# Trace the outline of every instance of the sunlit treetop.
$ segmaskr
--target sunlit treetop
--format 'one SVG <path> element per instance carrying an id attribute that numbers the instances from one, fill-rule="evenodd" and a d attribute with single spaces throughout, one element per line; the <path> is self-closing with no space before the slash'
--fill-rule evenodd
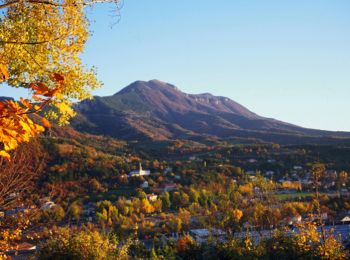
<path id="1" fill-rule="evenodd" d="M 42 0 L 22 0 L 8 1 L 0 1 L 0 52 L 0 82 L 9 86 L 28 89 L 32 97 L 23 101 L 27 104 L 14 102 L 2 101 L 0 108 L 0 141 L 2 145 L 0 154 L 8 156 L 7 152 L 17 147 L 18 144 L 44 130 L 26 115 L 33 113 L 37 113 L 46 105 L 46 117 L 53 119 L 59 124 L 66 124 L 70 118 L 75 115 L 71 107 L 73 100 L 82 100 L 91 97 L 91 91 L 101 85 L 96 78 L 95 68 L 86 68 L 82 63 L 80 57 L 84 50 L 85 44 L 89 36 L 89 23 L 84 11 L 86 7 L 99 3 L 105 3 L 109 2 L 118 4 L 119 0 L 93 0 L 89 1 L 77 0 L 64 0 L 60 1 Z M 35 107 L 28 104 L 32 103 L 36 103 Z M 44 121 L 44 125 L 48 126 L 48 122 Z"/>

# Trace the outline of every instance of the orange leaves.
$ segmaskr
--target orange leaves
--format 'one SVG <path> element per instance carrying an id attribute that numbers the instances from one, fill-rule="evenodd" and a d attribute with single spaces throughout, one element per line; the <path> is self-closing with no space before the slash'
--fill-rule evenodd
<path id="1" fill-rule="evenodd" d="M 243 216 L 243 212 L 242 211 L 238 209 L 235 209 L 231 211 L 232 215 L 232 217 L 233 217 L 235 221 L 239 222 Z"/>
<path id="2" fill-rule="evenodd" d="M 44 98 L 38 96 L 41 96 L 49 98 L 55 97 L 60 91 L 60 86 L 55 87 L 57 88 L 49 89 L 48 86 L 39 82 L 36 83 L 34 83 L 30 84 L 30 87 L 33 91 L 33 99 L 38 100 L 36 101 L 44 100 Z"/>
<path id="3" fill-rule="evenodd" d="M 63 75 L 58 73 L 55 73 L 52 75 L 52 79 L 58 83 L 64 83 L 64 81 L 65 79 Z"/>
<path id="4" fill-rule="evenodd" d="M 55 88 L 50 88 L 46 85 L 39 82 L 33 83 L 29 85 L 33 91 L 33 95 L 31 99 L 25 99 L 21 98 L 19 102 L 9 100 L 0 102 L 0 142 L 2 146 L 0 149 L 0 156 L 10 160 L 9 150 L 10 151 L 17 148 L 20 143 L 27 142 L 33 137 L 44 131 L 44 127 L 49 129 L 51 126 L 50 122 L 46 119 L 42 118 L 41 123 L 42 125 L 35 123 L 30 119 L 28 115 L 37 113 L 47 104 L 61 98 L 60 92 L 63 87 L 64 78 L 61 74 L 55 73 L 52 77 L 55 82 L 57 82 Z M 4 67 L 0 65 L 0 71 L 3 79 L 4 77 Z M 70 110 L 63 102 L 61 105 L 63 110 Z M 33 105 L 33 101 L 38 103 Z"/>
<path id="5" fill-rule="evenodd" d="M 10 151 L 17 148 L 19 144 L 24 142 L 28 142 L 30 138 L 36 135 L 45 129 L 41 126 L 36 124 L 29 118 L 27 114 L 30 107 L 29 101 L 23 100 L 25 104 L 22 106 L 17 102 L 10 100 L 1 102 L 0 111 L 0 141 L 2 144 L 2 149 L 0 149 L 0 156 L 10 160 L 9 150 Z"/>
<path id="6" fill-rule="evenodd" d="M 27 99 L 21 99 L 21 103 L 10 100 L 1 102 L 0 109 L 0 141 L 2 144 L 2 149 L 0 149 L 0 156 L 4 157 L 9 160 L 9 151 L 17 148 L 20 143 L 27 142 L 33 137 L 45 130 L 43 127 L 33 122 L 27 115 L 32 112 L 33 106 Z"/>
<path id="7" fill-rule="evenodd" d="M 47 95 L 48 91 L 49 93 L 49 88 L 47 87 L 48 86 L 42 83 L 38 82 L 36 83 L 32 83 L 31 82 L 30 87 L 34 92 L 34 94 L 39 95 L 43 95 L 43 96 Z"/>
<path id="8" fill-rule="evenodd" d="M 195 241 L 188 235 L 186 235 L 178 239 L 177 244 L 177 251 L 179 252 L 183 252 L 187 250 L 190 246 L 195 244 Z"/>
<path id="9" fill-rule="evenodd" d="M 46 128 L 51 128 L 51 124 L 50 123 L 46 118 L 42 118 L 42 125 Z"/>
<path id="10" fill-rule="evenodd" d="M 7 80 L 9 77 L 9 73 L 6 66 L 4 64 L 0 64 L 0 82 Z"/>

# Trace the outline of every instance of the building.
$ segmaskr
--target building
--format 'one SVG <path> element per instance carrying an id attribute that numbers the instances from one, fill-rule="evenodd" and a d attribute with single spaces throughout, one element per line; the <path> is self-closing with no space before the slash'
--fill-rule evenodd
<path id="1" fill-rule="evenodd" d="M 168 183 L 170 184 L 165 184 L 163 188 L 163 191 L 166 192 L 170 192 L 176 190 L 177 190 L 177 185 L 174 183 Z"/>
<path id="2" fill-rule="evenodd" d="M 149 170 L 143 170 L 142 167 L 141 163 L 139 163 L 139 169 L 134 171 L 131 171 L 128 176 L 131 177 L 147 176 L 149 176 L 151 174 Z"/>
<path id="3" fill-rule="evenodd" d="M 295 165 L 297 166 L 293 166 L 293 169 L 297 171 L 299 171 L 303 170 L 303 167 L 301 166 Z"/>
<path id="4" fill-rule="evenodd" d="M 169 167 L 168 167 L 164 170 L 164 174 L 167 174 L 172 172 L 173 170 L 173 168 Z"/>
<path id="5" fill-rule="evenodd" d="M 216 238 L 219 240 L 224 241 L 224 240 L 226 237 L 226 233 L 223 231 L 219 229 L 215 229 L 215 228 L 210 230 L 208 229 L 193 229 L 189 231 L 190 235 L 197 243 L 201 244 L 208 241 L 209 238 L 212 237 Z"/>
<path id="6" fill-rule="evenodd" d="M 45 210 L 53 208 L 55 205 L 55 203 L 51 201 L 48 201 L 44 203 L 41 207 L 41 209 Z"/>
<path id="7" fill-rule="evenodd" d="M 350 217 L 349 216 L 345 216 L 341 221 L 343 224 L 348 223 L 350 223 Z"/>
<path id="8" fill-rule="evenodd" d="M 148 181 L 144 181 L 140 186 L 140 188 L 141 188 L 145 189 L 149 187 L 149 185 Z"/>

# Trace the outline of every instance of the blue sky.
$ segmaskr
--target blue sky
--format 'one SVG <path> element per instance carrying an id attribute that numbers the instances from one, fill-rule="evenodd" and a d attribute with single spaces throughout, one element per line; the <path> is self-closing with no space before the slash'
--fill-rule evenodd
<path id="1" fill-rule="evenodd" d="M 333 130 L 343 130 L 350 131 L 350 120 L 348 116 L 350 108 L 350 0 L 328 0 L 224 0 L 220 1 L 196 0 L 124 0 L 124 6 L 120 11 L 120 22 L 111 27 L 117 20 L 113 6 L 97 5 L 89 14 L 94 21 L 91 25 L 92 34 L 83 57 L 85 64 L 98 67 L 99 79 L 105 83 L 103 87 L 94 93 L 98 95 L 111 95 L 135 80 L 144 80 L 157 79 L 172 83 L 185 92 L 192 93 L 209 92 L 213 94 L 229 97 L 261 115 L 278 119 L 306 127 Z M 12 96 L 17 93 L 7 90 Z"/>

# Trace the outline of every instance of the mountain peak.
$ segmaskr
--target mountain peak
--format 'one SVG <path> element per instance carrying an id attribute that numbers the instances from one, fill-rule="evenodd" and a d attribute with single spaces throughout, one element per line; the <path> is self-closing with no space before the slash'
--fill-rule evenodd
<path id="1" fill-rule="evenodd" d="M 150 90 L 152 89 L 155 90 L 170 89 L 179 91 L 179 89 L 175 86 L 171 84 L 155 79 L 147 81 L 145 81 L 139 80 L 132 83 L 115 94 L 115 95 L 128 93 L 129 92 L 139 92 L 147 89 Z"/>
<path id="2" fill-rule="evenodd" d="M 149 81 L 135 81 L 114 95 L 106 97 L 100 97 L 80 103 L 77 110 L 80 114 L 81 121 L 73 123 L 79 129 L 94 133 L 109 135 L 121 139 L 137 139 L 146 137 L 153 139 L 163 140 L 177 138 L 189 138 L 195 136 L 213 136 L 219 138 L 240 137 L 253 137 L 270 138 L 269 141 L 278 139 L 282 135 L 288 136 L 293 135 L 296 139 L 306 135 L 315 136 L 330 135 L 334 134 L 315 130 L 306 129 L 276 120 L 262 117 L 252 112 L 243 106 L 228 98 L 213 95 L 209 93 L 197 94 L 187 94 L 182 92 L 173 85 L 159 80 L 154 79 Z"/>

